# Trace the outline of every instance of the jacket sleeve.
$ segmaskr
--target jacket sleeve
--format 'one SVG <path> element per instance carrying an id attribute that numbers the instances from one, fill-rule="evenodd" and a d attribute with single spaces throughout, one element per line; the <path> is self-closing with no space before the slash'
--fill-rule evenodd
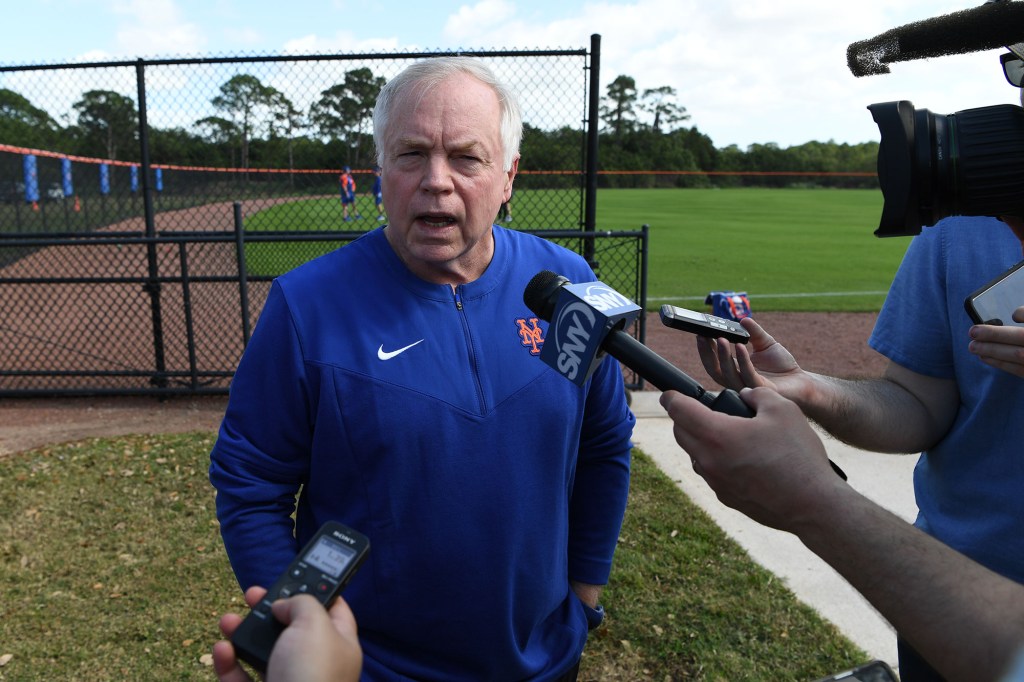
<path id="1" fill-rule="evenodd" d="M 243 590 L 253 585 L 271 586 L 298 551 L 292 518 L 297 494 L 308 473 L 311 441 L 311 413 L 310 388 L 303 361 L 299 337 L 280 286 L 275 282 L 232 382 L 227 410 L 211 455 L 210 480 L 217 491 L 216 509 L 226 550 L 237 579 Z"/>
<path id="2" fill-rule="evenodd" d="M 619 362 L 607 356 L 593 375 L 587 396 L 575 479 L 570 507 L 569 548 L 569 576 L 571 580 L 597 585 L 607 583 L 628 497 L 632 432 L 635 419 L 626 402 L 622 374 Z"/>

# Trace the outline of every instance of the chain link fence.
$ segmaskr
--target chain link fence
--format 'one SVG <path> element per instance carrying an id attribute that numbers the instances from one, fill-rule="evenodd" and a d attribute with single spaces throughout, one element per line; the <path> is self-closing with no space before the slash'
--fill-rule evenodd
<path id="1" fill-rule="evenodd" d="M 36 250 L 0 271 L 0 314 L 0 397 L 66 394 L 225 394 L 236 366 L 269 291 L 274 274 L 250 274 L 245 256 L 256 247 L 274 250 L 283 245 L 302 247 L 311 252 L 342 246 L 359 235 L 321 234 L 296 235 L 241 231 L 237 233 L 175 233 L 152 238 L 122 235 L 58 241 L 28 238 L 0 241 L 0 257 L 10 250 Z M 640 273 L 647 256 L 647 230 L 635 232 L 587 233 L 576 231 L 535 232 L 573 250 L 582 251 L 586 242 L 594 242 L 602 281 L 639 302 L 647 298 Z M 57 259 L 68 271 L 41 277 L 35 274 Z M 627 369 L 626 380 L 631 389 L 640 387 L 640 379 Z M 630 332 L 643 339 L 643 315 Z"/>
<path id="2" fill-rule="evenodd" d="M 0 396 L 117 393 L 224 393 L 267 294 L 272 278 L 385 222 L 372 197 L 374 154 L 369 117 L 379 87 L 411 62 L 440 54 L 440 53 L 196 59 L 0 67 Z M 495 216 L 513 228 L 535 231 L 586 255 L 606 282 L 641 302 L 646 233 L 593 233 L 587 223 L 594 178 L 583 169 L 593 167 L 588 96 L 597 79 L 598 42 L 590 50 L 467 53 L 484 60 L 519 93 L 524 112 L 523 158 L 508 216 Z M 339 176 L 347 166 L 356 182 L 356 199 L 346 219 L 339 193 Z"/>
<path id="3" fill-rule="evenodd" d="M 375 162 L 370 115 L 380 86 L 412 62 L 437 53 L 315 56 L 310 57 L 147 61 L 0 68 L 0 231 L 7 233 L 68 233 L 139 230 L 145 222 L 146 194 L 150 190 L 156 230 L 209 230 L 209 213 L 177 212 L 199 206 L 220 205 L 229 222 L 232 201 L 277 200 L 303 208 L 275 215 L 276 221 L 261 228 L 282 231 L 368 230 L 377 224 L 379 216 L 371 194 Z M 515 223 L 529 229 L 562 229 L 581 225 L 588 55 L 585 50 L 475 53 L 519 93 L 525 118 L 524 155 L 514 201 Z M 344 167 L 351 167 L 357 193 L 355 209 L 346 223 L 341 210 L 339 177 Z M 531 146 L 544 149 L 531 157 Z"/>

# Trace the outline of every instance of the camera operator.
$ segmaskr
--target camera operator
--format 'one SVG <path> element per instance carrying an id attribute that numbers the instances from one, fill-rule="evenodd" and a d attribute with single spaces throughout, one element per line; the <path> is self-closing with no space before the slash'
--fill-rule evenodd
<path id="1" fill-rule="evenodd" d="M 1024 584 L 1024 468 L 1019 441 L 1008 426 L 1017 422 L 1024 399 L 1024 327 L 973 324 L 963 305 L 968 295 L 1014 266 L 1022 257 L 1024 195 L 1019 188 L 1022 110 L 1010 105 L 980 108 L 940 117 L 903 102 L 869 106 L 882 131 L 878 172 L 887 199 L 878 236 L 914 234 L 869 339 L 869 346 L 890 360 L 881 377 L 847 380 L 804 371 L 790 352 L 749 317 L 741 323 L 750 334 L 749 347 L 698 338 L 698 350 L 706 370 L 720 384 L 729 388 L 768 387 L 793 401 L 808 416 L 842 441 L 863 449 L 895 453 L 922 453 L 913 474 L 919 529 L 1004 577 Z M 988 49 L 993 33 L 1014 36 L 1004 45 L 1024 37 L 1024 3 L 1004 2 L 899 28 L 849 47 L 850 67 L 857 76 L 859 67 L 886 73 L 885 62 L 941 55 L 934 43 L 947 39 L 952 47 L 946 53 Z M 906 642 L 897 621 L 900 675 L 905 682 L 942 679 Z M 1020 88 L 1024 66 L 1021 45 L 1016 44 L 1001 59 L 1007 80 Z M 947 595 L 930 590 L 927 581 L 911 592 L 921 610 L 933 609 Z M 1024 306 L 1014 310 L 1013 319 L 1024 323 Z M 991 200 L 1001 208 L 978 207 Z M 1005 222 L 987 216 L 1008 215 Z"/>
<path id="2" fill-rule="evenodd" d="M 790 353 L 749 317 L 741 323 L 750 334 L 750 349 L 725 342 L 697 340 L 703 366 L 718 383 L 731 388 L 766 386 L 795 402 L 805 414 L 841 440 L 856 447 L 881 452 L 922 453 L 914 474 L 915 497 L 920 511 L 916 523 L 919 528 L 994 571 L 1018 582 L 1024 582 L 1024 466 L 1018 437 L 1008 426 L 1017 422 L 1024 399 L 1024 328 L 972 325 L 963 307 L 964 298 L 979 286 L 1012 266 L 1021 256 L 1021 243 L 1005 225 L 993 218 L 949 218 L 915 236 L 900 267 L 868 344 L 890 360 L 882 376 L 871 379 L 847 380 L 804 371 Z M 899 642 L 900 672 L 903 681 L 939 679 L 901 638 Z"/>

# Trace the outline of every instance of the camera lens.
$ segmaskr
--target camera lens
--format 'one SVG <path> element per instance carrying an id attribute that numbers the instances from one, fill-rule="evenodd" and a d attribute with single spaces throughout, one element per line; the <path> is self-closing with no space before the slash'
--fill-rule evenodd
<path id="1" fill-rule="evenodd" d="M 934 114 L 926 109 L 915 109 L 910 101 L 872 104 L 868 107 L 881 132 L 878 160 L 878 175 L 884 198 L 883 210 L 877 237 L 917 235 L 923 226 L 930 225 L 949 215 L 1024 215 L 1024 109 L 1014 105 L 999 105 L 965 110 L 949 115 Z"/>

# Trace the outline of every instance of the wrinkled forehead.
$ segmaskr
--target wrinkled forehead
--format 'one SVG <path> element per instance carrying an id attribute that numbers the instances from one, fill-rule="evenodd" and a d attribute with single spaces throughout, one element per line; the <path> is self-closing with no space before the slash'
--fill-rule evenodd
<path id="1" fill-rule="evenodd" d="M 441 90 L 446 101 L 473 108 L 488 109 L 492 107 L 496 115 L 500 116 L 498 96 L 493 88 L 469 73 L 457 72 L 437 78 L 425 79 L 411 84 L 398 96 L 398 105 L 417 111 L 421 107 L 424 100 L 430 98 Z"/>

